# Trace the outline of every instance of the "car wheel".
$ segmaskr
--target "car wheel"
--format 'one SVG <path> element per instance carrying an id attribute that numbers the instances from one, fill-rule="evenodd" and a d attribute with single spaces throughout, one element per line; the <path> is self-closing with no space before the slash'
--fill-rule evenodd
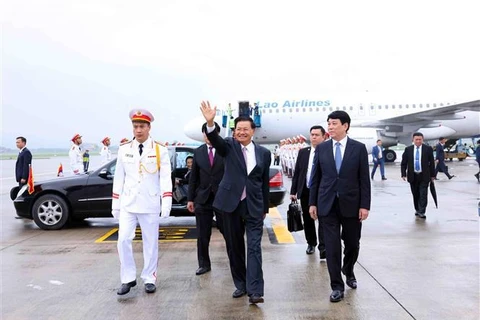
<path id="1" fill-rule="evenodd" d="M 38 227 L 44 230 L 56 230 L 60 229 L 65 226 L 68 220 L 69 212 L 68 206 L 64 199 L 57 195 L 52 194 L 48 194 L 40 197 L 36 200 L 33 206 L 32 213 L 33 218 Z"/>

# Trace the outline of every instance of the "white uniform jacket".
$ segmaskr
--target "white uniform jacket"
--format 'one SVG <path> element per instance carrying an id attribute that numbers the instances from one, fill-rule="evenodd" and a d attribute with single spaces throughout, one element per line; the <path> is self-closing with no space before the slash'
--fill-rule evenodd
<path id="1" fill-rule="evenodd" d="M 79 146 L 75 144 L 73 144 L 69 151 L 70 166 L 73 173 L 75 174 L 79 174 L 83 172 L 83 155 L 81 151 Z"/>
<path id="2" fill-rule="evenodd" d="M 111 152 L 108 147 L 104 145 L 101 150 L 100 152 L 101 158 L 101 163 L 102 165 L 110 161 L 111 159 Z"/>
<path id="3" fill-rule="evenodd" d="M 119 147 L 113 184 L 112 206 L 112 210 L 126 211 L 131 213 L 158 214 L 162 211 L 168 210 L 167 216 L 171 211 L 172 195 L 171 167 L 169 154 L 167 148 L 149 138 L 143 144 L 143 151 L 141 157 L 138 148 L 139 144 L 136 139 Z M 157 165 L 157 144 L 158 146 L 160 161 L 160 169 Z"/>

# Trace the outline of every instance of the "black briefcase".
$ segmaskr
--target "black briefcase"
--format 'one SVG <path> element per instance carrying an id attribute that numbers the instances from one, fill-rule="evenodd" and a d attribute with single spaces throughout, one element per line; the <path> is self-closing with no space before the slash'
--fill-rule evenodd
<path id="1" fill-rule="evenodd" d="M 291 200 L 293 201 L 289 204 L 289 208 L 287 212 L 287 221 L 288 229 L 290 232 L 294 232 L 304 230 L 301 216 L 302 214 L 301 208 L 300 206 L 296 200 Z"/>

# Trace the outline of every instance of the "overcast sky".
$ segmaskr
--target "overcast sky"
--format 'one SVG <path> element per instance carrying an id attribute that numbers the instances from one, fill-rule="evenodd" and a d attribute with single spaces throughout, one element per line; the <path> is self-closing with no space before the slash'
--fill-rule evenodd
<path id="1" fill-rule="evenodd" d="M 188 140 L 183 133 L 183 126 L 190 118 L 199 116 L 199 102 L 204 98 L 218 103 L 248 99 L 304 99 L 327 100 L 364 98 L 381 102 L 392 100 L 426 98 L 437 101 L 448 97 L 480 99 L 480 54 L 478 1 L 371 1 L 298 1 L 246 0 L 239 1 L 211 0 L 140 0 L 134 1 L 112 0 L 6 0 L 2 8 L 2 146 L 14 148 L 16 135 L 26 135 L 30 147 L 68 147 L 70 138 L 76 133 L 82 134 L 85 142 L 98 142 L 108 134 L 116 145 L 121 138 L 132 136 L 128 112 L 135 107 L 150 109 L 156 118 L 152 126 L 152 136 L 160 141 Z"/>

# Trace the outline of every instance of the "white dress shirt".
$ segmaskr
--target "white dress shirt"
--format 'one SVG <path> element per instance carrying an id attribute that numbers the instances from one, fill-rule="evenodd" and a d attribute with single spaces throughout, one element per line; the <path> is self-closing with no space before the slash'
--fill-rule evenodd
<path id="1" fill-rule="evenodd" d="M 254 144 L 251 141 L 247 146 L 243 147 L 245 146 L 241 145 L 241 148 L 246 148 L 247 162 L 247 176 L 253 170 L 256 165 L 255 148 Z M 242 153 L 243 155 L 243 150 Z"/>
<path id="2" fill-rule="evenodd" d="M 315 152 L 315 148 L 312 147 L 310 151 L 309 159 L 308 164 L 306 178 L 306 184 L 307 188 L 309 188 L 309 184 L 311 176 L 312 169 L 313 165 L 313 161 Z"/>
<path id="3" fill-rule="evenodd" d="M 341 143 L 340 144 L 341 157 L 343 161 L 343 159 L 344 155 L 347 141 L 348 137 L 349 136 L 345 136 L 342 140 L 339 141 L 337 141 L 333 139 L 332 138 L 333 154 L 335 160 L 336 144 L 337 142 Z"/>

